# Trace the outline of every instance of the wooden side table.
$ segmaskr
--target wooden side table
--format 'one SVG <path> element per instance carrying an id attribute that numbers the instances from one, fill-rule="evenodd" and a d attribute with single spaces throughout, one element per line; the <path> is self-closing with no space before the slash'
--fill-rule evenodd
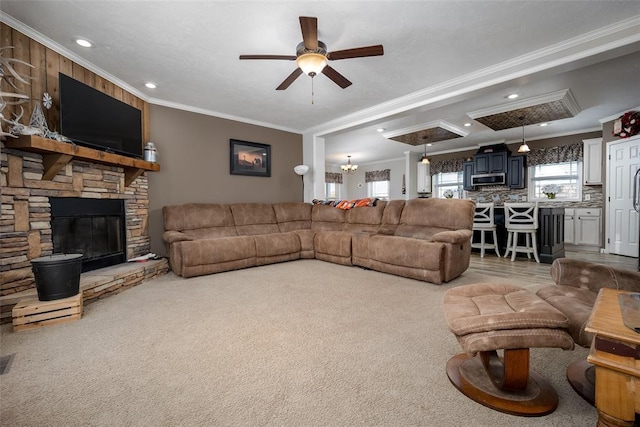
<path id="1" fill-rule="evenodd" d="M 600 291 L 585 330 L 595 334 L 587 360 L 596 367 L 595 396 L 595 402 L 598 413 L 598 426 L 634 426 L 635 412 L 640 412 L 640 335 L 624 325 L 620 308 L 618 302 L 618 295 L 626 291 L 604 288 Z"/>

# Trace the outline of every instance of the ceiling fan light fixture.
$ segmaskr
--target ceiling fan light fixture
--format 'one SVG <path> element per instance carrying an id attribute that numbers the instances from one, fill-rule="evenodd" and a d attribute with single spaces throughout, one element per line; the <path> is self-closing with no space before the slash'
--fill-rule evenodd
<path id="1" fill-rule="evenodd" d="M 306 74 L 312 76 L 312 77 L 322 72 L 322 71 L 327 65 L 327 59 L 324 55 L 317 53 L 306 53 L 297 57 L 296 62 L 297 66 Z"/>

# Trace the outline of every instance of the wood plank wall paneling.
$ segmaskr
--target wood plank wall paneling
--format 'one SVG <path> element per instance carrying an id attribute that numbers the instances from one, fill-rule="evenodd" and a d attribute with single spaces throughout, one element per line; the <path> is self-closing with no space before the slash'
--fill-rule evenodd
<path id="1" fill-rule="evenodd" d="M 0 87 L 2 91 L 28 94 L 31 98 L 31 102 L 26 102 L 19 105 L 8 105 L 2 112 L 5 118 L 13 118 L 15 113 L 20 113 L 20 106 L 25 110 L 20 123 L 28 124 L 36 101 L 41 103 L 43 94 L 47 92 L 52 97 L 53 105 L 49 110 L 43 109 L 50 130 L 59 132 L 59 120 L 60 116 L 59 101 L 58 72 L 66 74 L 104 93 L 141 110 L 142 114 L 143 141 L 149 141 L 149 108 L 145 101 L 111 82 L 76 63 L 3 23 L 0 23 L 0 47 L 14 46 L 12 49 L 2 49 L 2 56 L 14 58 L 33 64 L 33 68 L 18 63 L 14 68 L 23 76 L 30 76 L 30 85 L 17 82 L 16 86 L 18 90 L 11 87 L 3 78 Z M 3 125 L 3 130 L 8 126 Z"/>

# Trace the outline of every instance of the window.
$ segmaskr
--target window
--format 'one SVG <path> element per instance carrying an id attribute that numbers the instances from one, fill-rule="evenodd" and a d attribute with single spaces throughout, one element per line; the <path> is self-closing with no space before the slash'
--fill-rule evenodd
<path id="1" fill-rule="evenodd" d="M 326 184 L 325 182 L 325 190 L 326 198 L 328 199 L 339 200 L 340 198 L 340 189 L 341 185 L 337 183 L 331 183 L 327 182 Z"/>
<path id="2" fill-rule="evenodd" d="M 449 189 L 453 194 L 453 198 L 463 198 L 463 171 L 458 172 L 444 172 L 434 175 L 433 196 L 439 198 L 445 198 L 444 192 Z"/>
<path id="3" fill-rule="evenodd" d="M 555 197 L 556 200 L 571 201 L 580 201 L 582 188 L 581 181 L 581 162 L 577 161 L 570 161 L 558 163 L 542 164 L 535 166 L 529 167 L 528 192 L 529 201 L 538 201 L 547 200 L 547 196 L 542 191 L 543 187 L 550 184 L 554 184 L 558 186 L 559 190 Z"/>
<path id="4" fill-rule="evenodd" d="M 389 181 L 374 181 L 367 183 L 368 189 L 368 197 L 373 198 L 388 199 L 389 195 Z"/>

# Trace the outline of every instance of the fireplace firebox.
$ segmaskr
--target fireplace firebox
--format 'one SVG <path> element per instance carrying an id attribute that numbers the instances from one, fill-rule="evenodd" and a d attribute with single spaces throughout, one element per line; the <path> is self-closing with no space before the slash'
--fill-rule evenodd
<path id="1" fill-rule="evenodd" d="M 83 254 L 82 271 L 84 272 L 122 263 L 126 261 L 126 223 L 124 200 L 118 199 L 62 198 L 53 197 L 49 199 L 51 207 L 51 224 L 54 253 L 60 253 L 64 254 L 79 253 Z"/>

